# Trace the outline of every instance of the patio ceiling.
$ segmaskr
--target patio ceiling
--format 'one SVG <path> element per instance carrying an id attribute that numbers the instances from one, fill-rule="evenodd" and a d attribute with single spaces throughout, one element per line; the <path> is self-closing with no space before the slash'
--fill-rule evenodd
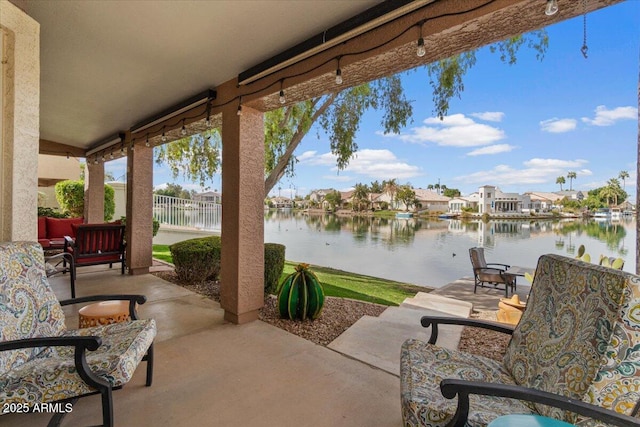
<path id="1" fill-rule="evenodd" d="M 124 2 L 59 0 L 49 1 L 11 0 L 41 24 L 41 139 L 85 148 L 120 130 L 126 130 L 139 121 L 184 99 L 232 79 L 245 70 L 377 4 L 380 0 L 320 1 L 131 1 Z"/>
<path id="2" fill-rule="evenodd" d="M 399 18 L 352 40 L 353 47 L 344 43 L 303 61 L 314 71 L 291 79 L 299 63 L 263 78 L 265 91 L 249 89 L 255 96 L 242 99 L 252 107 L 264 110 L 278 107 L 276 81 L 287 77 L 287 101 L 291 102 L 328 92 L 327 87 L 332 84 L 335 64 L 330 61 L 314 70 L 316 66 L 351 49 L 367 51 L 366 55 L 344 55 L 342 65 L 346 85 L 359 83 L 409 68 L 578 15 L 583 12 L 583 1 L 559 0 L 560 11 L 553 17 L 543 15 L 545 0 L 422 0 L 410 2 L 398 0 L 384 2 L 372 0 L 330 1 L 133 1 L 125 2 L 60 0 L 54 1 L 11 0 L 41 24 L 41 55 L 40 150 L 54 152 L 56 142 L 83 152 L 97 146 L 99 142 L 118 132 L 128 130 L 137 123 L 196 94 L 210 89 L 222 91 L 228 99 L 235 99 L 247 86 L 238 88 L 235 79 L 254 67 L 328 29 L 377 6 L 400 10 Z M 439 16 L 425 27 L 425 40 L 431 47 L 423 59 L 414 55 L 419 20 Z M 586 0 L 586 10 L 591 11 L 621 0 Z M 392 39 L 389 43 L 378 44 L 380 39 Z M 70 153 L 69 147 L 58 153 Z"/>

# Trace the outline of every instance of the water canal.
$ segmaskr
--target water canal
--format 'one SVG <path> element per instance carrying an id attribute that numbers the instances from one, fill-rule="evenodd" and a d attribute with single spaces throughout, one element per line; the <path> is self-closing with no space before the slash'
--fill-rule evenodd
<path id="1" fill-rule="evenodd" d="M 459 278 L 473 274 L 467 249 L 474 246 L 484 246 L 487 261 L 523 266 L 535 267 L 540 254 L 555 253 L 573 257 L 582 243 L 596 263 L 600 254 L 624 258 L 626 271 L 635 272 L 635 253 L 636 237 L 635 220 L 630 218 L 620 221 L 538 220 L 481 221 L 400 219 L 388 219 L 365 217 L 338 217 L 334 215 L 316 215 L 272 210 L 265 213 L 265 241 L 286 244 L 286 260 L 305 262 L 424 286 L 439 287 Z"/>

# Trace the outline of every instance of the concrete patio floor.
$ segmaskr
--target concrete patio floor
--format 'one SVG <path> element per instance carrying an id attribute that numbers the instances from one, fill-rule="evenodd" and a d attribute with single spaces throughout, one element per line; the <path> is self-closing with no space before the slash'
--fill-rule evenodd
<path id="1" fill-rule="evenodd" d="M 117 268 L 86 267 L 79 270 L 76 286 L 77 296 L 101 294 L 138 293 L 146 295 L 149 301 L 139 309 L 140 317 L 151 317 L 157 320 L 158 334 L 156 339 L 154 383 L 151 387 L 144 387 L 144 361 L 130 382 L 123 389 L 114 391 L 114 419 L 117 426 L 293 426 L 401 426 L 399 386 L 398 377 L 259 321 L 244 325 L 234 325 L 223 322 L 223 312 L 218 303 L 151 275 L 121 276 Z M 101 424 L 101 409 L 99 396 L 91 396 L 78 401 L 63 422 L 62 426 L 83 426 Z M 12 414 L 0 416 L 0 426 L 45 426 L 51 414 Z M 58 276 L 50 280 L 59 299 L 70 298 L 68 276 Z M 65 310 L 68 327 L 77 328 L 77 307 Z"/>

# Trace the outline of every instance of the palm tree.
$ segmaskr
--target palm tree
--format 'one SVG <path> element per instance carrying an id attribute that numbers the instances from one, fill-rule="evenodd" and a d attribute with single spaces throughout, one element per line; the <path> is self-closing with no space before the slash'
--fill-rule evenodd
<path id="1" fill-rule="evenodd" d="M 572 181 L 577 178 L 577 175 L 575 171 L 569 171 L 567 177 L 570 181 L 570 190 L 572 190 Z"/>
<path id="2" fill-rule="evenodd" d="M 352 196 L 355 203 L 357 201 L 357 210 L 360 211 L 363 203 L 366 205 L 368 202 L 368 196 L 369 194 L 368 187 L 364 184 L 359 183 L 355 185 L 354 191 Z"/>
<path id="3" fill-rule="evenodd" d="M 625 170 L 622 171 L 621 170 L 618 177 L 623 181 L 623 188 L 626 189 L 626 179 L 629 178 L 629 173 Z"/>
<path id="4" fill-rule="evenodd" d="M 562 185 L 566 183 L 564 176 L 558 176 L 556 180 L 556 184 L 560 184 L 560 191 L 562 191 Z"/>
<path id="5" fill-rule="evenodd" d="M 397 191 L 398 187 L 397 180 L 395 179 L 390 179 L 386 181 L 383 181 L 383 188 L 384 192 L 388 193 L 390 197 L 390 205 L 393 210 L 394 206 L 394 197 Z"/>
<path id="6" fill-rule="evenodd" d="M 616 203 L 614 204 L 617 204 L 617 193 L 613 186 L 609 185 L 607 185 L 600 190 L 599 195 L 602 198 L 606 199 L 608 207 L 609 206 L 611 206 L 610 200 L 615 199 Z"/>

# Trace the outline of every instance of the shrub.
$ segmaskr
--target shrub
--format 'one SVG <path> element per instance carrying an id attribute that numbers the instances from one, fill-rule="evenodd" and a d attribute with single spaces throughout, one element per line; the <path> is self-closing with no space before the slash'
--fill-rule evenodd
<path id="1" fill-rule="evenodd" d="M 175 271 L 179 279 L 184 282 L 190 282 L 201 283 L 207 280 L 218 280 L 220 271 L 221 249 L 221 239 L 218 235 L 209 237 L 192 239 L 176 243 L 169 247 L 175 268 Z"/>
<path id="2" fill-rule="evenodd" d="M 82 217 L 84 214 L 84 180 L 67 180 L 56 183 L 55 187 L 56 199 L 61 207 L 62 211 L 69 214 L 74 217 Z M 110 221 L 113 217 L 115 211 L 114 188 L 105 183 L 104 188 L 104 217 L 105 221 Z"/>
<path id="3" fill-rule="evenodd" d="M 281 244 L 271 243 L 264 243 L 264 283 L 265 295 L 275 293 L 281 276 L 284 269 L 285 257 L 285 246 Z"/>
<path id="4" fill-rule="evenodd" d="M 153 217 L 152 222 L 152 236 L 155 237 L 159 231 L 160 225 L 159 221 Z M 120 220 L 121 224 L 125 225 L 126 227 L 126 217 L 121 215 Z"/>
<path id="5" fill-rule="evenodd" d="M 60 212 L 56 209 L 51 208 L 47 207 L 38 207 L 37 210 L 37 216 L 42 216 L 56 218 L 64 218 L 68 217 L 68 215 L 64 213 Z"/>

